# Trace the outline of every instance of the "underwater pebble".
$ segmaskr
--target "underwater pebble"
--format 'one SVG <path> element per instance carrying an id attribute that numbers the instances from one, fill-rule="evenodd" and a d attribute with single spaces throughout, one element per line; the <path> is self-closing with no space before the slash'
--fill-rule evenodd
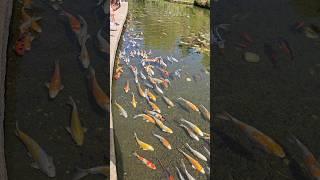
<path id="1" fill-rule="evenodd" d="M 186 81 L 190 82 L 191 80 L 192 82 L 191 78 L 186 78 Z"/>
<path id="2" fill-rule="evenodd" d="M 260 59 L 259 55 L 256 54 L 251 52 L 245 52 L 244 55 L 244 59 L 248 62 L 250 62 L 255 63 L 260 61 Z"/>

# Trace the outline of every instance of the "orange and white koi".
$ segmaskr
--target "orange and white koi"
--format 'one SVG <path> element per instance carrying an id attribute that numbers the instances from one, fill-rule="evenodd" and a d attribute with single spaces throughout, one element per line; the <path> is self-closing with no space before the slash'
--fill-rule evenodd
<path id="1" fill-rule="evenodd" d="M 223 120 L 228 120 L 232 122 L 237 125 L 240 129 L 242 131 L 250 138 L 250 140 L 257 144 L 266 152 L 274 155 L 281 158 L 284 158 L 286 155 L 282 147 L 272 139 L 271 138 L 255 128 L 237 119 L 228 113 L 226 112 L 222 112 L 222 113 L 217 115 L 216 117 Z"/>
<path id="2" fill-rule="evenodd" d="M 66 129 L 71 135 L 73 139 L 76 143 L 78 146 L 82 146 L 84 142 L 84 135 L 87 130 L 87 129 L 82 127 L 81 122 L 79 118 L 79 115 L 78 110 L 76 104 L 71 96 L 69 96 L 70 103 L 69 101 L 69 103 L 72 107 L 71 120 L 70 127 L 66 127 Z"/>
<path id="3" fill-rule="evenodd" d="M 135 152 L 132 154 L 135 156 L 140 160 L 148 167 L 154 170 L 156 169 L 156 166 L 150 161 L 142 157 Z"/>
<path id="4" fill-rule="evenodd" d="M 150 145 L 142 141 L 138 138 L 136 133 L 134 131 L 134 136 L 137 142 L 137 143 L 142 150 L 145 150 L 154 151 L 154 148 Z"/>
<path id="5" fill-rule="evenodd" d="M 155 124 L 155 122 L 154 118 L 146 114 L 140 114 L 136 115 L 133 117 L 134 119 L 138 117 L 142 117 L 144 121 L 145 120 L 147 122 L 149 122 Z"/>
<path id="6" fill-rule="evenodd" d="M 132 91 L 132 99 L 131 104 L 132 104 L 135 109 L 137 105 L 137 101 L 136 101 L 134 93 Z"/>
<path id="7" fill-rule="evenodd" d="M 50 83 L 46 83 L 46 87 L 49 89 L 49 97 L 51 98 L 55 98 L 58 94 L 64 87 L 61 83 L 61 77 L 60 73 L 59 60 L 56 60 L 55 63 L 55 67 L 54 72 L 52 76 L 51 81 Z"/>
<path id="8" fill-rule="evenodd" d="M 199 114 L 200 112 L 197 106 L 194 105 L 194 104 L 187 100 L 181 97 L 179 97 L 178 100 L 180 100 L 184 102 L 188 107 L 194 111 L 198 112 Z"/>
<path id="9" fill-rule="evenodd" d="M 306 146 L 299 140 L 295 137 L 293 136 L 294 139 L 299 147 L 302 151 L 304 162 L 304 163 L 308 170 L 310 175 L 315 179 L 318 180 L 320 180 L 320 165 L 319 163 L 314 156 Z"/>
<path id="10" fill-rule="evenodd" d="M 196 134 L 202 137 L 203 135 L 204 137 L 204 134 L 201 129 L 192 123 L 182 118 L 180 120 L 183 122 L 187 123 Z"/>
<path id="11" fill-rule="evenodd" d="M 39 33 L 42 32 L 42 29 L 41 26 L 36 22 L 41 19 L 41 17 L 35 18 L 33 18 L 25 12 L 25 7 L 22 7 L 21 12 L 22 19 L 26 24 L 25 28 L 27 28 L 31 27 L 32 30 Z M 23 30 L 20 32 L 24 32 L 27 30 L 22 28 L 19 30 Z"/>
<path id="12" fill-rule="evenodd" d="M 97 80 L 95 76 L 95 70 L 91 67 L 89 67 L 90 74 L 91 84 L 92 93 L 96 101 L 96 102 L 103 110 L 108 111 L 109 111 L 109 107 L 110 101 L 109 97 L 107 96 L 101 88 L 97 81 Z"/>
<path id="13" fill-rule="evenodd" d="M 144 113 L 148 114 L 156 118 L 162 120 L 160 121 L 165 121 L 165 118 L 159 113 L 153 111 L 145 110 L 144 109 Z"/>
<path id="14" fill-rule="evenodd" d="M 16 121 L 16 130 L 15 132 L 16 134 L 25 145 L 29 153 L 35 162 L 31 164 L 32 167 L 38 169 L 39 169 L 49 177 L 55 177 L 56 175 L 55 164 L 54 166 L 53 158 L 46 153 L 40 146 L 37 142 L 30 137 L 19 129 L 18 123 Z"/>
<path id="15" fill-rule="evenodd" d="M 159 135 L 155 134 L 153 134 L 154 136 L 158 138 L 165 147 L 170 150 L 172 149 L 172 147 L 168 140 Z"/>
<path id="16" fill-rule="evenodd" d="M 130 89 L 129 82 L 129 80 L 127 80 L 125 85 L 124 88 L 125 93 L 128 93 Z"/>
<path id="17" fill-rule="evenodd" d="M 184 152 L 179 148 L 178 149 L 189 161 L 192 165 L 193 168 L 197 170 L 203 174 L 205 174 L 205 173 L 204 169 L 200 163 L 189 155 Z"/>
<path id="18" fill-rule="evenodd" d="M 147 100 L 149 104 L 152 108 L 152 111 L 156 112 L 160 114 L 161 112 L 160 108 L 154 103 L 149 100 L 148 96 L 146 96 L 147 98 Z"/>
<path id="19" fill-rule="evenodd" d="M 162 130 L 162 131 L 172 134 L 173 133 L 172 129 L 164 125 L 159 119 L 155 118 L 154 119 L 156 123 Z"/>

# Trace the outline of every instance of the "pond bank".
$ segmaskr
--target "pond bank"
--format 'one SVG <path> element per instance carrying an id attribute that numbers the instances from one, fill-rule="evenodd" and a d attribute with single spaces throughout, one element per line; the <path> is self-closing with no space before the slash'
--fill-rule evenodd
<path id="1" fill-rule="evenodd" d="M 123 27 L 126 20 L 127 15 L 128 11 L 128 2 L 121 2 L 121 7 L 116 12 L 115 19 L 118 24 L 119 24 L 117 27 L 117 31 L 110 31 L 110 72 L 113 72 L 114 63 L 115 59 L 115 55 L 117 51 L 118 45 L 122 32 Z M 114 135 L 113 122 L 112 113 L 110 113 L 110 178 L 111 180 L 115 180 L 117 179 L 116 158 L 114 144 Z M 110 76 L 110 82 L 112 82 L 112 80 L 113 76 Z"/>
<path id="2" fill-rule="evenodd" d="M 169 2 L 182 4 L 193 5 L 203 8 L 210 9 L 210 0 L 165 0 Z"/>

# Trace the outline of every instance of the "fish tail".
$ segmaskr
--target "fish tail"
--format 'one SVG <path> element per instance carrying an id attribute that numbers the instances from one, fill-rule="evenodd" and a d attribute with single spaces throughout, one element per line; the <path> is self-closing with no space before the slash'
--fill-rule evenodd
<path id="1" fill-rule="evenodd" d="M 138 138 L 136 132 L 134 132 L 134 136 L 137 141 L 138 141 Z"/>
<path id="2" fill-rule="evenodd" d="M 72 180 L 78 180 L 88 175 L 89 173 L 89 171 L 85 169 L 82 169 L 77 167 L 76 169 L 76 173 L 74 175 Z"/>
<path id="3" fill-rule="evenodd" d="M 93 67 L 91 66 L 90 65 L 89 70 L 90 76 L 89 77 L 93 78 L 91 77 L 95 76 L 95 71 Z"/>
<path id="4" fill-rule="evenodd" d="M 216 118 L 224 120 L 233 120 L 234 119 L 233 116 L 231 116 L 228 112 L 224 111 L 223 112 L 217 115 L 216 114 Z"/>
<path id="5" fill-rule="evenodd" d="M 139 156 L 135 150 L 132 154 L 133 155 L 137 157 L 139 157 Z"/>
<path id="6" fill-rule="evenodd" d="M 73 96 L 69 96 L 69 100 L 68 104 L 72 105 L 73 107 L 75 104 L 75 102 L 72 97 Z"/>

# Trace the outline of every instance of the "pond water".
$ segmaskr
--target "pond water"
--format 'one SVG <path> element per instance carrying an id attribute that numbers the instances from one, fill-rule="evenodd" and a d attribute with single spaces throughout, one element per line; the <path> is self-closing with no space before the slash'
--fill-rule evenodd
<path id="1" fill-rule="evenodd" d="M 289 163 L 283 160 L 263 152 L 247 139 L 243 133 L 231 123 L 216 118 L 213 125 L 214 143 L 214 179 L 235 179 L 239 180 L 260 179 L 275 179 L 279 180 L 294 179 L 300 180 L 305 179 L 310 179 L 302 158 L 302 153 L 297 144 L 290 142 L 290 134 L 295 135 L 315 156 L 319 161 L 320 145 L 317 140 L 320 136 L 319 130 L 320 102 L 318 97 L 320 84 L 319 73 L 319 39 L 305 32 L 312 24 L 319 27 L 320 18 L 319 1 L 281 0 L 268 0 L 254 1 L 250 0 L 236 1 L 228 1 L 220 0 L 213 5 L 215 27 L 221 24 L 230 24 L 227 30 L 220 29 L 220 34 L 225 41 L 224 54 L 215 53 L 213 65 L 214 69 L 213 75 L 215 86 L 212 91 L 213 95 L 212 99 L 214 110 L 213 114 L 225 110 L 240 120 L 260 130 L 271 137 L 285 149 Z M 290 60 L 290 56 L 280 48 L 278 43 L 280 38 L 286 39 L 293 52 L 293 60 Z M 247 51 L 255 53 L 260 57 L 260 62 L 246 62 L 242 55 Z M 274 50 L 276 67 L 266 54 L 264 48 L 265 43 L 271 45 Z M 247 48 L 240 48 L 235 44 L 246 42 L 243 32 L 249 35 L 253 41 Z M 300 27 L 295 23 L 304 22 Z M 319 36 L 319 32 L 314 33 Z"/>
<path id="2" fill-rule="evenodd" d="M 118 175 L 119 179 L 160 179 L 166 177 L 157 159 L 168 169 L 172 175 L 178 178 L 175 167 L 181 167 L 180 160 L 183 158 L 189 173 L 197 179 L 209 179 L 208 174 L 203 175 L 192 169 L 191 165 L 177 149 L 179 148 L 199 161 L 204 167 L 208 166 L 210 161 L 206 162 L 195 158 L 185 146 L 186 143 L 206 156 L 208 156 L 202 147 L 209 149 L 209 141 L 201 139 L 198 141 L 191 139 L 184 129 L 179 126 L 181 117 L 195 124 L 206 133 L 210 133 L 209 121 L 205 120 L 202 116 L 195 112 L 186 111 L 182 106 L 178 104 L 178 98 L 183 97 L 198 106 L 202 104 L 210 111 L 210 79 L 209 74 L 210 68 L 209 53 L 204 46 L 199 46 L 191 47 L 187 45 L 180 45 L 182 41 L 189 41 L 184 39 L 199 37 L 207 38 L 209 44 L 209 18 L 210 14 L 209 10 L 186 5 L 172 3 L 160 0 L 152 1 L 129 1 L 129 8 L 126 26 L 123 33 L 120 43 L 117 55 L 120 59 L 120 64 L 124 71 L 119 80 L 113 80 L 112 91 L 113 102 L 112 107 L 115 134 Z M 153 58 L 161 56 L 167 65 L 167 70 L 172 74 L 174 78 L 170 78 L 171 85 L 168 89 L 164 90 L 164 95 L 174 102 L 175 107 L 169 109 L 161 97 L 153 90 L 150 91 L 157 96 L 156 103 L 161 110 L 162 116 L 163 114 L 167 120 L 163 123 L 174 131 L 172 135 L 161 131 L 156 125 L 144 121 L 140 118 L 133 119 L 134 115 L 141 114 L 145 110 L 150 108 L 145 98 L 139 96 L 133 74 L 129 65 L 135 65 L 140 73 L 142 69 L 141 58 L 130 56 L 130 51 L 144 50 L 153 52 L 148 58 Z M 153 162 L 158 169 L 152 170 L 147 167 L 132 154 L 135 151 L 145 158 Z M 140 149 L 135 140 L 134 135 L 135 131 L 139 139 L 153 146 L 155 151 L 144 151 Z M 167 150 L 152 133 L 158 134 L 169 140 L 172 146 L 172 150 Z M 119 115 L 119 110 L 113 101 L 121 105 L 128 113 L 128 118 Z M 128 79 L 131 88 L 128 93 L 124 93 L 124 87 Z M 132 91 L 137 101 L 137 107 L 134 109 L 131 103 L 132 99 Z M 176 58 L 179 62 L 175 62 L 171 63 L 166 60 L 167 56 Z M 180 79 L 173 75 L 178 68 L 182 70 Z M 139 75 L 138 80 L 142 87 L 142 90 L 146 88 L 143 80 Z M 154 67 L 155 74 L 153 77 L 159 78 L 162 74 Z M 128 56 L 130 63 L 126 64 L 125 60 Z M 192 81 L 186 81 L 188 77 Z M 145 71 L 142 72 L 146 75 Z"/>
<path id="3" fill-rule="evenodd" d="M 76 167 L 83 168 L 90 168 L 109 164 L 109 130 L 105 112 L 101 110 L 96 104 L 89 87 L 87 70 L 83 69 L 78 59 L 79 49 L 76 38 L 70 29 L 67 18 L 60 15 L 45 1 L 33 1 L 33 9 L 26 13 L 42 17 L 41 22 L 42 32 L 38 34 L 32 44 L 31 50 L 21 57 L 16 55 L 12 50 L 17 36 L 21 18 L 21 4 L 16 1 L 11 26 L 10 43 L 8 49 L 8 65 L 6 83 L 5 141 L 5 151 L 9 180 L 31 179 L 36 180 L 44 180 L 49 178 L 38 170 L 31 167 L 32 159 L 28 156 L 26 148 L 15 134 L 16 122 L 19 122 L 19 128 L 33 139 L 52 157 L 56 167 L 56 177 L 50 179 L 68 180 L 72 179 Z M 88 22 L 88 33 L 92 36 L 87 42 L 87 46 L 91 59 L 91 66 L 95 69 L 97 80 L 103 90 L 107 95 L 109 90 L 106 85 L 107 79 L 105 70 L 107 65 L 106 56 L 98 51 L 96 36 L 99 29 L 104 27 L 105 17 L 101 7 L 97 7 L 95 1 L 80 0 L 76 2 L 65 0 L 62 5 L 66 11 L 76 16 L 80 14 Z M 70 126 L 70 119 L 71 107 L 67 104 L 69 95 L 73 97 L 77 105 L 82 125 L 89 129 L 85 135 L 84 144 L 80 147 L 76 145 L 65 127 Z M 54 60 L 60 60 L 60 71 L 64 88 L 53 101 L 48 98 L 48 90 L 44 84 L 50 80 L 54 67 Z M 89 175 L 86 179 L 106 179 L 102 176 Z"/>

